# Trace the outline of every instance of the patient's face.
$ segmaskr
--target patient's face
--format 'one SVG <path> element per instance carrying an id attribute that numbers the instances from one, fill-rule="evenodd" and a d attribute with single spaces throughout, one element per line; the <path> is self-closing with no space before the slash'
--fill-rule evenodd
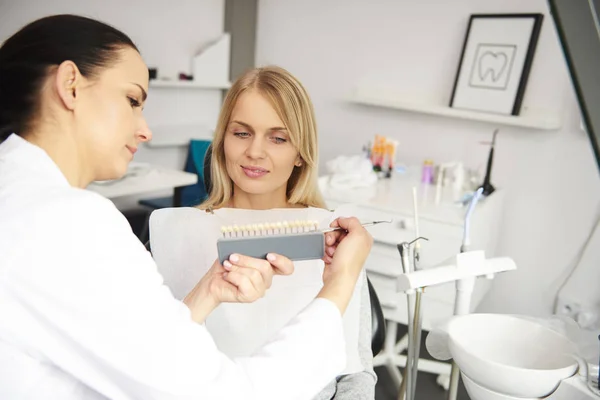
<path id="1" fill-rule="evenodd" d="M 262 200 L 265 208 L 285 206 L 287 204 L 286 193 L 287 182 L 295 166 L 300 162 L 297 149 L 292 145 L 289 139 L 289 133 L 275 110 L 266 98 L 256 90 L 252 90 L 243 93 L 238 99 L 233 111 L 224 139 L 224 148 L 227 172 L 233 181 L 235 198 L 242 196 L 251 198 L 254 207 Z"/>

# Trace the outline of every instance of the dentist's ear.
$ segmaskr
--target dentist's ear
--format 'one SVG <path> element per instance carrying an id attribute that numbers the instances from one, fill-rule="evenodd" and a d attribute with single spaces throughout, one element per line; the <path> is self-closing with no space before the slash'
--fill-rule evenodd
<path id="1" fill-rule="evenodd" d="M 299 167 L 303 165 L 303 161 L 300 156 L 298 156 L 296 161 L 295 164 L 296 167 Z"/>
<path id="2" fill-rule="evenodd" d="M 66 108 L 70 110 L 74 109 L 77 96 L 77 90 L 81 80 L 81 75 L 75 63 L 71 61 L 65 61 L 59 65 L 56 72 L 56 76 L 54 80 L 54 86 L 59 97 Z"/>

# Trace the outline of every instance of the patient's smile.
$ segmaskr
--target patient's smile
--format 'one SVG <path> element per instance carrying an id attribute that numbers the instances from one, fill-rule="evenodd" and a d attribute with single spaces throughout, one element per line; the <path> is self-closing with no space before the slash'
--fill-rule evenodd
<path id="1" fill-rule="evenodd" d="M 243 166 L 241 167 L 246 176 L 250 177 L 251 178 L 259 178 L 269 173 L 269 171 L 263 168 L 250 166 Z"/>

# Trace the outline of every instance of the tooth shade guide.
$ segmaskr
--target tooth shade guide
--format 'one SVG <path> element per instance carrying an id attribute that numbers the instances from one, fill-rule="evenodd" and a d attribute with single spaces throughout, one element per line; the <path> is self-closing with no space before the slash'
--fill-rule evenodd
<path id="1" fill-rule="evenodd" d="M 319 231 L 319 222 L 315 220 L 293 220 L 289 221 L 269 222 L 240 225 L 240 227 L 236 224 L 228 226 L 221 226 L 222 238 L 235 238 L 261 236 L 289 234 L 299 234 Z"/>

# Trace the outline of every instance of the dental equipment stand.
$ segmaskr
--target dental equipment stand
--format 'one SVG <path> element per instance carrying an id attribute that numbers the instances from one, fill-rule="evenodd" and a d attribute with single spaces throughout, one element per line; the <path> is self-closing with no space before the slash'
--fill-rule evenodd
<path id="1" fill-rule="evenodd" d="M 398 400 L 403 400 L 405 394 L 408 399 L 413 399 L 416 391 L 416 387 L 422 328 L 422 319 L 421 306 L 422 290 L 417 290 L 416 293 L 407 294 L 408 338 L 407 359 L 403 373 L 402 382 L 399 392 Z M 413 201 L 416 239 L 409 243 L 403 242 L 397 246 L 401 258 L 403 273 L 410 273 L 420 269 L 418 266 L 420 259 L 420 252 L 419 239 L 429 240 L 419 236 L 419 225 L 416 188 L 413 186 Z M 413 253 L 412 266 L 410 262 L 410 245 L 415 243 Z"/>
<path id="2" fill-rule="evenodd" d="M 515 263 L 509 258 L 503 258 L 485 259 L 484 251 L 469 251 L 470 241 L 469 232 L 471 215 L 477 202 L 482 194 L 482 187 L 473 196 L 466 214 L 463 242 L 459 253 L 444 266 L 418 271 L 411 267 L 409 262 L 410 244 L 416 242 L 419 238 L 410 243 L 401 243 L 398 247 L 400 251 L 404 273 L 398 276 L 396 284 L 397 293 L 403 292 L 407 294 L 409 307 L 409 340 L 408 347 L 409 352 L 404 372 L 405 378 L 402 383 L 399 395 L 401 399 L 414 400 L 416 377 L 417 372 L 414 347 L 420 346 L 420 342 L 415 342 L 420 335 L 418 321 L 421 317 L 418 304 L 409 299 L 425 287 L 456 281 L 456 294 L 454 312 L 456 316 L 469 314 L 471 298 L 477 277 L 485 277 L 491 280 L 496 273 L 517 269 Z M 556 400 L 591 400 L 600 398 L 597 392 L 592 392 L 584 382 L 587 378 L 577 374 L 558 381 L 555 390 L 545 398 Z M 515 397 L 485 387 L 485 378 L 483 384 L 472 381 L 465 375 L 465 385 L 469 394 L 476 400 L 520 400 Z M 460 371 L 453 359 L 452 364 L 448 396 L 448 400 L 456 400 Z M 494 382 L 498 381 L 493 373 L 487 376 Z M 414 314 L 410 312 L 410 306 L 414 306 Z M 462 367 L 467 368 L 467 364 L 463 358 L 464 363 Z M 587 368 L 584 368 L 584 376 L 587 375 Z M 541 376 L 535 375 L 538 380 Z M 418 256 L 414 260 L 416 264 Z"/>
<path id="3" fill-rule="evenodd" d="M 399 390 L 399 399 L 405 398 L 409 400 L 414 400 L 416 388 L 416 376 L 418 372 L 418 355 L 420 346 L 422 314 L 420 308 L 422 292 L 424 287 L 456 281 L 456 294 L 454 310 L 454 315 L 469 314 L 471 297 L 475 284 L 475 279 L 480 275 L 492 280 L 494 273 L 516 269 L 516 265 L 509 258 L 504 258 L 485 260 L 484 251 L 469 251 L 470 241 L 470 220 L 475 207 L 482 195 L 484 188 L 479 188 L 473 195 L 466 213 L 463 235 L 463 241 L 455 263 L 448 266 L 438 267 L 420 271 L 415 268 L 419 259 L 419 253 L 418 242 L 415 246 L 413 264 L 410 266 L 410 245 L 422 238 L 418 236 L 418 221 L 415 198 L 415 224 L 417 232 L 417 239 L 410 243 L 405 242 L 398 245 L 402 263 L 403 273 L 397 280 L 397 292 L 405 292 L 407 296 L 408 312 L 408 354 L 402 384 Z M 460 370 L 452 361 L 448 398 L 450 400 L 456 399 Z"/>
<path id="4" fill-rule="evenodd" d="M 516 269 L 515 263 L 509 258 L 498 258 L 486 259 L 483 251 L 469 251 L 458 254 L 453 260 L 451 264 L 400 275 L 397 279 L 397 291 L 412 294 L 426 287 L 456 281 L 457 295 L 455 305 L 455 315 L 469 314 L 470 305 L 470 297 L 477 277 L 484 277 L 491 279 L 497 273 Z M 449 396 L 456 395 L 458 381 L 457 376 L 453 381 L 451 378 Z M 416 344 L 408 343 L 409 349 Z M 449 397 L 450 400 L 455 400 L 456 397 Z M 409 379 L 407 386 L 412 386 Z M 406 400 L 412 400 L 408 395 Z M 410 360 L 407 360 L 407 369 Z M 408 374 L 412 373 L 408 369 Z M 406 392 L 412 396 L 413 394 Z"/>
<path id="5" fill-rule="evenodd" d="M 421 304 L 421 300 L 422 290 L 417 290 L 407 294 L 408 322 L 408 346 L 407 351 L 408 353 L 404 370 L 398 399 L 403 400 L 406 392 L 406 399 L 413 399 L 416 388 L 416 381 L 418 370 L 418 363 L 421 339 L 421 327 L 422 323 Z M 403 242 L 397 246 L 401 257 L 403 272 L 407 274 L 415 271 L 415 267 L 419 258 L 418 247 L 418 240 L 427 238 L 418 237 L 410 243 Z M 410 245 L 415 242 L 415 250 L 413 254 L 413 265 L 410 264 Z"/>
<path id="6" fill-rule="evenodd" d="M 468 314 L 470 309 L 470 303 L 471 295 L 475 281 L 473 276 L 470 280 L 456 281 L 456 294 L 454 311 L 454 315 L 461 315 Z M 474 193 L 466 214 L 465 221 L 463 241 L 461 246 L 460 253 L 464 253 L 468 251 L 470 246 L 470 222 L 473 211 L 475 207 L 485 190 L 485 184 Z M 452 361 L 449 390 L 448 396 L 448 400 L 455 400 L 457 395 L 459 376 L 460 372 L 455 362 Z M 497 131 L 496 129 L 494 136 L 492 147 L 492 153 Z M 488 176 L 489 174 L 490 163 L 488 163 Z M 486 179 L 488 183 L 490 182 Z"/>

